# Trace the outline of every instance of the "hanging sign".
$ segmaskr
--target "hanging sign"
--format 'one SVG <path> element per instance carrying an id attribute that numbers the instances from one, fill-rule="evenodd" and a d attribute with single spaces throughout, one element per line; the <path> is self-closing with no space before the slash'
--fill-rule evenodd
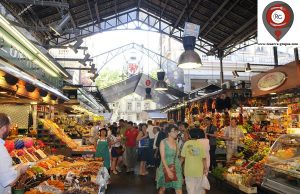
<path id="1" fill-rule="evenodd" d="M 264 95 L 268 95 L 272 92 L 277 93 L 284 92 L 287 90 L 295 89 L 300 87 L 300 72 L 299 70 L 300 66 L 300 62 L 296 61 L 294 61 L 289 63 L 270 70 L 266 72 L 258 74 L 255 75 L 251 77 L 251 84 L 252 96 L 255 97 Z"/>
<path id="2" fill-rule="evenodd" d="M 138 65 L 133 63 L 129 63 L 131 64 L 128 64 L 128 72 L 131 74 L 136 74 L 138 69 Z"/>
<path id="3" fill-rule="evenodd" d="M 286 75 L 282 72 L 270 72 L 272 73 L 268 73 L 259 79 L 258 84 L 258 88 L 263 91 L 268 91 L 276 88 L 282 85 L 284 82 L 286 78 Z"/>
<path id="4" fill-rule="evenodd" d="M 146 80 L 145 84 L 147 87 L 151 86 L 151 81 L 150 80 Z"/>

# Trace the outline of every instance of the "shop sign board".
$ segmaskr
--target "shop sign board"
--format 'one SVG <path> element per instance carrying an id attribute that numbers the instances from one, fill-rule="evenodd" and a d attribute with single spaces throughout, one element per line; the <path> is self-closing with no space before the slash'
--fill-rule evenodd
<path id="1" fill-rule="evenodd" d="M 276 93 L 283 92 L 287 90 L 298 88 L 300 87 L 300 63 L 299 61 L 295 61 L 289 63 L 270 70 L 266 72 L 255 75 L 251 77 L 251 84 L 252 96 L 255 97 L 265 95 L 267 95 L 271 93 Z"/>
<path id="2" fill-rule="evenodd" d="M 257 84 L 259 89 L 263 91 L 268 91 L 276 88 L 282 85 L 286 79 L 286 77 L 285 73 L 281 72 L 270 72 L 272 73 L 268 73 L 259 79 L 258 84 Z"/>

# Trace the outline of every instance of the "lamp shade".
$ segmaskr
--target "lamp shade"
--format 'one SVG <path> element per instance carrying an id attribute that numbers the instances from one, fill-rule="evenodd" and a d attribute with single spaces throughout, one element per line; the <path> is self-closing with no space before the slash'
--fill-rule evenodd
<path id="1" fill-rule="evenodd" d="M 152 100 L 151 89 L 152 88 L 145 88 L 146 95 L 145 96 L 145 100 Z"/>
<path id="2" fill-rule="evenodd" d="M 150 94 L 151 92 L 151 88 L 145 88 L 145 90 L 146 94 Z"/>
<path id="3" fill-rule="evenodd" d="M 158 73 L 157 71 L 157 76 L 158 80 L 155 85 L 155 90 L 159 91 L 163 91 L 168 90 L 168 87 L 166 82 L 164 81 L 165 73 L 164 71 L 159 71 Z"/>
<path id="4" fill-rule="evenodd" d="M 17 84 L 18 80 L 19 79 L 9 74 L 5 74 L 4 79 L 5 77 L 5 81 L 10 85 L 14 85 Z"/>
<path id="5" fill-rule="evenodd" d="M 152 100 L 152 95 L 150 94 L 146 94 L 145 96 L 145 100 Z"/>
<path id="6" fill-rule="evenodd" d="M 178 62 L 178 66 L 179 68 L 188 69 L 193 69 L 200 68 L 202 66 L 202 62 L 199 55 L 193 50 L 185 50 L 180 56 Z"/>
<path id="7" fill-rule="evenodd" d="M 42 97 L 46 97 L 48 94 L 48 92 L 44 90 L 40 89 L 39 92 L 40 96 Z"/>
<path id="8" fill-rule="evenodd" d="M 52 94 L 50 96 L 51 100 L 57 100 L 58 97 Z"/>
<path id="9" fill-rule="evenodd" d="M 31 92 L 32 92 L 37 88 L 35 86 L 29 83 L 26 83 L 25 85 L 26 91 Z"/>
<path id="10" fill-rule="evenodd" d="M 158 91 L 164 91 L 168 90 L 168 88 L 167 83 L 163 80 L 158 80 L 155 85 L 155 90 Z"/>

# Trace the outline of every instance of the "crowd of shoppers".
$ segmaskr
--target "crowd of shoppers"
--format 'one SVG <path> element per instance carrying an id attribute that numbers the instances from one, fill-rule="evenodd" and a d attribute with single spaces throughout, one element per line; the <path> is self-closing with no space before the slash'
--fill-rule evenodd
<path id="1" fill-rule="evenodd" d="M 119 124 L 115 123 L 105 128 L 100 127 L 100 123 L 95 127 L 95 131 L 99 128 L 99 135 L 96 146 L 96 157 L 102 157 L 106 168 L 110 169 L 115 176 L 122 171 L 124 167 L 127 173 L 133 172 L 138 161 L 139 163 L 139 169 L 136 173 L 144 177 L 148 175 L 147 168 L 156 168 L 155 180 L 157 185 L 158 193 L 163 194 L 167 188 L 173 188 L 177 194 L 182 194 L 182 187 L 185 181 L 188 194 L 205 194 L 205 189 L 202 183 L 209 171 L 217 166 L 215 154 L 217 138 L 217 128 L 213 124 L 211 118 L 207 117 L 201 122 L 196 121 L 190 126 L 186 123 L 182 122 L 175 124 L 174 119 L 168 122 L 154 123 L 150 121 L 138 125 L 130 121 L 119 120 Z M 227 162 L 237 151 L 237 147 L 243 135 L 242 131 L 237 126 L 237 120 L 233 117 L 229 126 L 225 127 L 225 131 L 223 139 L 226 140 L 227 150 Z"/>

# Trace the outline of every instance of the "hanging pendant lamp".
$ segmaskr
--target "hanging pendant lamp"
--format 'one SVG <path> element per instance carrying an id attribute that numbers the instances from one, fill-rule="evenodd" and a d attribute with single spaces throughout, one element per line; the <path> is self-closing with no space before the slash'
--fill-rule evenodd
<path id="1" fill-rule="evenodd" d="M 178 62 L 178 66 L 179 68 L 188 69 L 194 69 L 199 68 L 202 66 L 202 62 L 200 57 L 198 53 L 194 51 L 196 39 L 196 37 L 192 36 L 186 36 L 184 37 L 183 38 L 183 45 L 185 50 L 180 56 Z"/>
<path id="2" fill-rule="evenodd" d="M 159 71 L 158 73 L 157 71 L 157 76 L 158 80 L 155 85 L 155 90 L 158 91 L 164 91 L 168 90 L 168 86 L 166 82 L 164 81 L 165 73 L 164 71 Z"/>
<path id="3" fill-rule="evenodd" d="M 152 88 L 145 88 L 146 96 L 145 94 L 145 99 L 143 100 L 152 100 L 151 89 Z"/>
<path id="4" fill-rule="evenodd" d="M 165 76 L 165 73 L 163 69 L 162 68 L 162 59 L 161 61 L 162 57 L 162 32 L 160 35 L 160 69 L 157 73 L 157 76 L 158 80 L 155 85 L 155 90 L 158 91 L 164 91 L 168 90 L 168 86 L 167 84 L 164 80 Z M 160 15 L 161 17 L 161 14 Z"/>

